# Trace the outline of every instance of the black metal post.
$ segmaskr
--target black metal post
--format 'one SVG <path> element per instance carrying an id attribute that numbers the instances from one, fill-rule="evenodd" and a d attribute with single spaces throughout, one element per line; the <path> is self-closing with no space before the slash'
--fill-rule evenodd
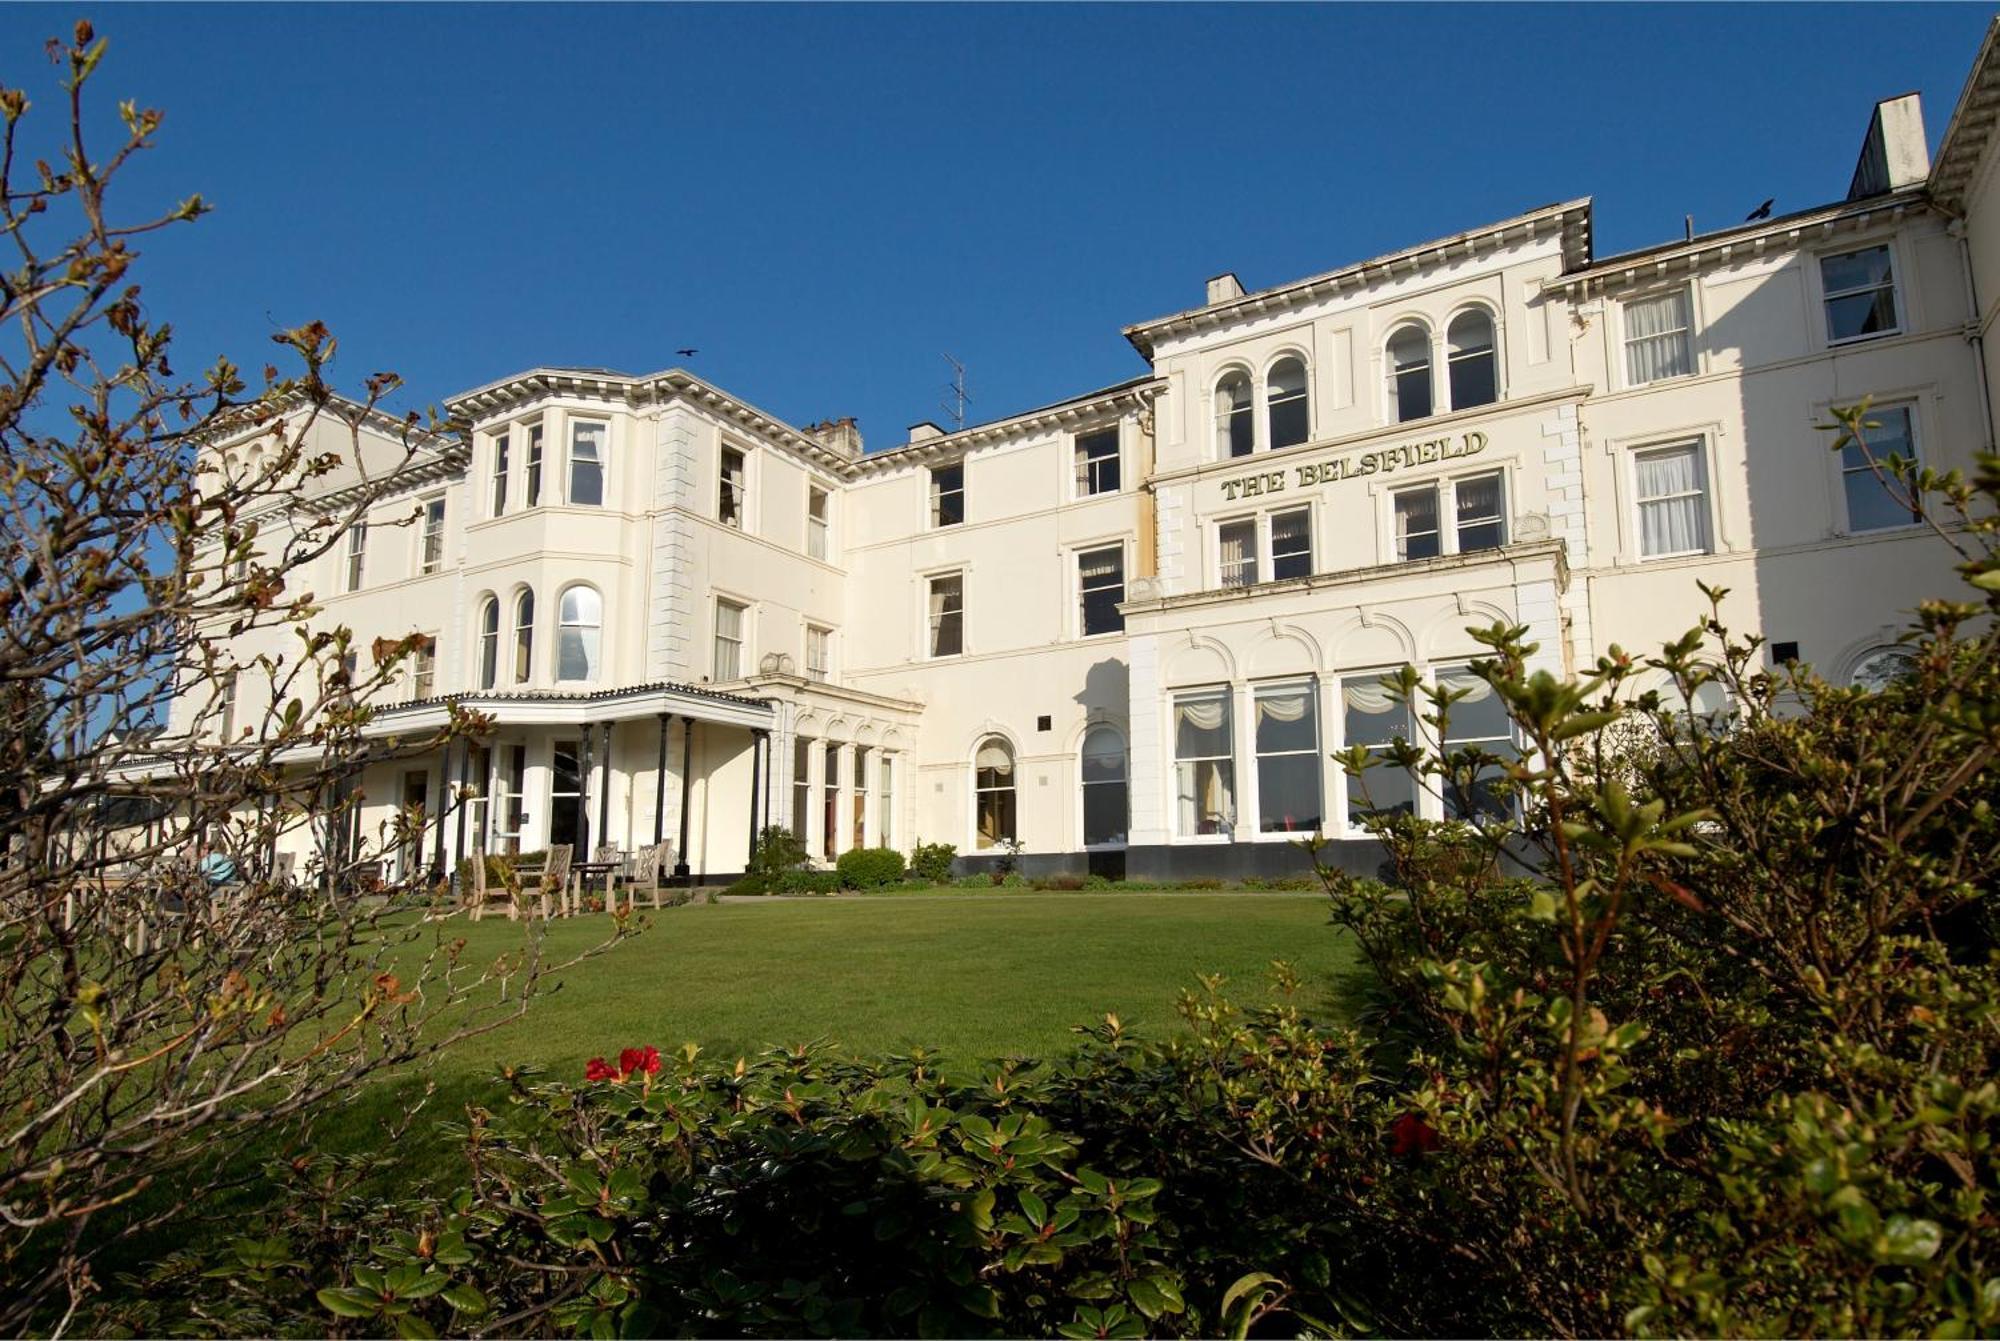
<path id="1" fill-rule="evenodd" d="M 592 766 L 592 727 L 586 723 L 581 730 L 578 746 L 579 756 L 577 761 L 579 794 L 577 798 L 577 839 L 574 860 L 588 861 L 590 852 L 590 816 L 589 795 Z"/>
<path id="2" fill-rule="evenodd" d="M 656 845 L 664 841 L 664 804 L 668 758 L 668 733 L 671 715 L 662 712 L 659 716 L 659 731 L 654 840 Z"/>
<path id="3" fill-rule="evenodd" d="M 683 725 L 683 750 L 679 836 L 679 847 L 674 873 L 675 879 L 683 884 L 691 884 L 690 869 L 687 858 L 690 829 L 690 800 L 693 718 L 685 715 L 681 718 Z"/>
<path id="4" fill-rule="evenodd" d="M 470 755 L 470 742 L 462 740 L 458 742 L 459 756 L 458 778 L 459 788 L 456 803 L 456 818 L 455 847 L 457 857 L 462 858 L 467 855 L 465 837 L 467 807 L 466 802 L 466 790 L 469 785 Z"/>
<path id="5" fill-rule="evenodd" d="M 754 858 L 759 832 L 758 800 L 762 782 L 762 751 L 764 731 L 752 728 L 752 781 L 749 800 L 749 855 Z M 745 870 L 750 869 L 747 861 Z"/>
<path id="6" fill-rule="evenodd" d="M 612 766 L 612 742 L 613 724 L 608 722 L 603 725 L 603 746 L 602 783 L 599 801 L 599 842 L 608 842 L 609 824 L 609 807 Z"/>

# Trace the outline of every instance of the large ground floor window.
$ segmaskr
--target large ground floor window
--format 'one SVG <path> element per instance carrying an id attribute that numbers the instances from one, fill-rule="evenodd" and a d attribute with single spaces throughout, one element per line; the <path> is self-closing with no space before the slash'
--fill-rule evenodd
<path id="1" fill-rule="evenodd" d="M 576 849 L 584 832 L 584 796 L 581 745 L 579 741 L 558 741 L 554 744 L 548 841 L 550 845 L 566 844 Z M 578 852 L 579 860 L 588 854 Z"/>
<path id="2" fill-rule="evenodd" d="M 1083 841 L 1086 847 L 1119 845 L 1126 842 L 1129 823 L 1129 792 L 1125 743 L 1116 731 L 1108 727 L 1094 727 L 1086 735 L 1082 747 L 1081 768 L 1083 812 Z"/>
<path id="3" fill-rule="evenodd" d="M 1304 835 L 1318 832 L 1322 824 L 1322 758 L 1318 738 L 1317 688 L 1311 681 L 1260 687 L 1255 692 L 1255 744 L 1257 759 L 1259 832 Z"/>
<path id="4" fill-rule="evenodd" d="M 1182 836 L 1226 835 L 1233 832 L 1235 817 L 1234 739 L 1230 691 L 1226 687 L 1177 695 L 1174 701 L 1174 720 L 1177 833 Z"/>
<path id="5" fill-rule="evenodd" d="M 1412 737 L 1412 720 L 1408 705 L 1399 701 L 1378 674 L 1366 674 L 1345 678 L 1341 691 L 1346 745 L 1365 747 L 1379 761 L 1360 776 L 1346 779 L 1348 827 L 1358 830 L 1371 815 L 1415 812 L 1416 804 L 1415 780 L 1388 755 L 1396 739 Z"/>
<path id="6" fill-rule="evenodd" d="M 997 736 L 982 741 L 975 755 L 975 841 L 978 849 L 989 849 L 1016 838 L 1016 799 L 1014 755 L 1007 741 Z"/>

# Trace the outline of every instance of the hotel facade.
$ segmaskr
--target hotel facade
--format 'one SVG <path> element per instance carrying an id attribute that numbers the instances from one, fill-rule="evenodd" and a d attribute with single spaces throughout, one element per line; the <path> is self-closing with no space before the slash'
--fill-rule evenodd
<path id="1" fill-rule="evenodd" d="M 370 638 L 423 635 L 400 702 L 382 706 L 373 729 L 407 735 L 460 702 L 492 718 L 491 735 L 444 755 L 371 768 L 358 780 L 369 834 L 399 806 L 464 801 L 398 874 L 470 853 L 667 842 L 688 879 L 713 884 L 740 872 L 760 826 L 790 826 L 822 863 L 853 847 L 951 842 L 970 866 L 1018 841 L 1023 869 L 1176 877 L 1298 871 L 1298 837 L 1321 832 L 1343 861 L 1375 863 L 1358 821 L 1367 807 L 1448 808 L 1377 769 L 1364 798 L 1329 753 L 1421 734 L 1379 680 L 1406 663 L 1427 680 L 1470 686 L 1471 625 L 1524 624 L 1551 672 L 1579 673 L 1615 644 L 1644 653 L 1706 613 L 1697 582 L 1728 588 L 1727 622 L 1841 681 L 1885 674 L 1916 601 L 1951 589 L 1949 553 L 1820 429 L 1833 406 L 1873 400 L 1879 449 L 1966 470 L 1995 440 L 1995 313 L 2000 310 L 2000 67 L 1991 28 L 1933 166 L 1915 96 L 1879 104 L 1846 199 L 1618 256 L 1595 255 L 1590 201 L 1575 199 L 1256 293 L 1218 276 L 1198 306 L 1124 329 L 1148 370 L 1130 381 L 957 432 L 922 423 L 892 449 L 865 452 L 851 420 L 795 427 L 684 370 L 635 377 L 599 369 L 537 368 L 455 396 L 463 438 L 412 463 L 311 575 L 323 620 Z M 257 679 L 246 670 L 226 695 L 194 685 L 177 700 L 173 732 L 215 732 L 262 715 Z M 1506 737 L 1498 707 L 1476 693 L 1455 711 L 1453 743 Z M 314 485 L 330 513 L 357 495 L 351 469 Z M 393 425 L 363 423 L 362 450 L 393 454 Z M 348 448 L 346 427 L 320 423 L 328 449 Z M 308 864 L 323 834 L 288 837 Z"/>

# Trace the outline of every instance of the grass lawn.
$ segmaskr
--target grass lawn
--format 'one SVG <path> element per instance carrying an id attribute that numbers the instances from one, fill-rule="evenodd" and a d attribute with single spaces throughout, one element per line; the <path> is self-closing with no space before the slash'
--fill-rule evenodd
<path id="1" fill-rule="evenodd" d="M 922 1047 L 961 1060 L 1064 1051 L 1075 1041 L 1070 1028 L 1116 1012 L 1129 1028 L 1158 1037 L 1179 1026 L 1173 1002 L 1202 973 L 1223 972 L 1245 996 L 1259 995 L 1271 960 L 1289 959 L 1307 979 L 1309 1007 L 1332 1014 L 1355 966 L 1349 942 L 1327 925 L 1324 898 L 1296 893 L 943 892 L 931 897 L 776 899 L 664 910 L 641 936 L 560 976 L 523 1021 L 468 1044 L 446 1063 L 446 1072 L 486 1072 L 499 1062 L 540 1064 L 558 1075 L 580 1074 L 586 1058 L 630 1045 L 699 1042 L 712 1058 L 820 1038 L 856 1054 Z M 462 925 L 473 961 L 520 942 L 520 924 L 492 920 Z M 603 937 L 605 920 L 588 916 L 551 925 L 548 952 L 558 959 Z"/>
<path id="2" fill-rule="evenodd" d="M 496 1096 L 499 1065 L 540 1065 L 553 1077 L 581 1080 L 585 1060 L 651 1042 L 667 1052 L 693 1040 L 716 1062 L 771 1045 L 823 1040 L 856 1055 L 925 1047 L 948 1065 L 1005 1056 L 1058 1054 L 1075 1045 L 1072 1026 L 1095 1024 L 1114 1011 L 1131 1031 L 1158 1038 L 1181 1028 L 1173 1003 L 1200 973 L 1226 974 L 1239 1001 L 1263 1000 L 1269 963 L 1287 959 L 1304 978 L 1303 1005 L 1317 1017 L 1340 1018 L 1363 971 L 1347 937 L 1327 924 L 1325 899 L 1315 894 L 1264 892 L 1037 892 L 940 890 L 934 895 L 756 900 L 662 910 L 641 935 L 552 979 L 523 1020 L 455 1047 L 425 1073 L 383 1077 L 319 1118 L 308 1142 L 321 1150 L 386 1153 L 392 1162 L 372 1180 L 382 1192 L 424 1184 L 442 1190 L 463 1176 L 461 1156 L 436 1125 Z M 101 1266 L 113 1275 L 190 1236 L 236 1235 L 266 1196 L 256 1181 L 204 1201 L 193 1222 L 128 1243 Z M 526 924 L 499 919 L 448 923 L 448 935 L 467 937 L 467 960 L 480 963 L 522 945 Z M 548 927 L 547 957 L 561 960 L 606 938 L 607 919 L 588 915 Z M 248 1172 L 275 1155 L 296 1153 L 292 1139 L 267 1130 L 236 1149 L 235 1166 Z M 400 1140 L 390 1136 L 429 1084 L 436 1087 Z M 177 1195 L 170 1179 L 147 1192 L 141 1206 Z"/>

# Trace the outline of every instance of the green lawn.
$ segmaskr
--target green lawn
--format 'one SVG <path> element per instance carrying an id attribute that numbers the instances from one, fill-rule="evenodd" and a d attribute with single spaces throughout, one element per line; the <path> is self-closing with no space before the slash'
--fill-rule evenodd
<path id="1" fill-rule="evenodd" d="M 559 975 L 520 1021 L 456 1046 L 424 1073 L 386 1076 L 317 1120 L 308 1142 L 326 1150 L 387 1153 L 392 1163 L 374 1181 L 383 1192 L 423 1183 L 442 1189 L 463 1176 L 461 1159 L 435 1124 L 462 1117 L 466 1103 L 492 1102 L 498 1065 L 537 1065 L 554 1077 L 580 1080 L 586 1059 L 651 1042 L 666 1052 L 694 1040 L 716 1061 L 767 1046 L 822 1039 L 853 1054 L 884 1053 L 921 1045 L 951 1064 L 1012 1055 L 1051 1055 L 1075 1046 L 1072 1026 L 1095 1024 L 1112 1011 L 1134 1032 L 1160 1038 L 1180 1028 L 1174 1001 L 1202 973 L 1224 973 L 1240 1000 L 1263 999 L 1270 962 L 1291 961 L 1305 981 L 1303 1005 L 1324 1019 L 1342 1016 L 1362 972 L 1349 940 L 1328 925 L 1323 896 L 1272 892 L 1018 892 L 996 890 L 872 897 L 756 900 L 662 910 L 642 934 Z M 143 1260 L 185 1235 L 236 1234 L 265 1197 L 256 1181 L 206 1201 L 194 1223 L 132 1242 L 103 1265 L 109 1273 Z M 521 946 L 528 925 L 500 919 L 446 923 L 447 937 L 465 936 L 467 963 L 480 963 Z M 609 920 L 600 915 L 554 922 L 547 930 L 546 955 L 558 961 L 605 939 Z M 291 1138 L 267 1131 L 237 1149 L 242 1169 L 297 1149 Z M 400 1139 L 388 1136 L 428 1085 L 436 1088 Z M 140 1205 L 177 1195 L 170 1181 L 148 1191 Z"/>
<path id="2" fill-rule="evenodd" d="M 963 1060 L 1062 1051 L 1074 1042 L 1071 1028 L 1116 1012 L 1128 1027 L 1157 1036 L 1178 1027 L 1173 1002 L 1202 973 L 1223 972 L 1247 994 L 1259 994 L 1271 960 L 1291 960 L 1307 979 L 1310 1005 L 1331 1010 L 1355 966 L 1350 945 L 1327 924 L 1324 898 L 1297 893 L 995 893 L 888 898 L 778 899 L 664 910 L 640 937 L 564 974 L 520 1023 L 467 1044 L 447 1065 L 450 1072 L 484 1071 L 501 1062 L 542 1064 L 557 1074 L 580 1073 L 584 1059 L 629 1045 L 699 1043 L 713 1056 L 821 1038 L 851 1052 L 876 1053 L 918 1045 Z M 602 917 L 553 923 L 547 950 L 558 959 L 604 936 Z M 462 924 L 474 960 L 520 942 L 518 923 Z"/>

